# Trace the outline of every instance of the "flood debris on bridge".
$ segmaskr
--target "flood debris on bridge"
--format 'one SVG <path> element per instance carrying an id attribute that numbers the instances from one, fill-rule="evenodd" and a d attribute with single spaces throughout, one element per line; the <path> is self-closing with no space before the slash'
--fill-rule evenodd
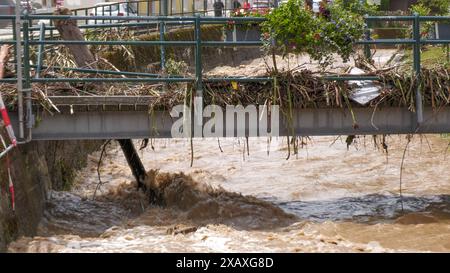
<path id="1" fill-rule="evenodd" d="M 119 25 L 111 24 L 106 27 L 87 29 L 83 38 L 80 31 L 76 37 L 65 37 L 63 32 L 59 40 L 48 40 L 45 36 L 39 41 L 27 38 L 26 52 L 28 67 L 25 82 L 30 84 L 34 102 L 42 107 L 32 109 L 44 112 L 60 112 L 61 106 L 72 114 L 77 111 L 72 109 L 73 104 L 88 110 L 90 105 L 97 105 L 97 110 L 106 105 L 121 109 L 122 105 L 132 106 L 138 104 L 147 116 L 141 119 L 142 123 L 156 110 L 167 113 L 173 106 L 193 103 L 194 96 L 201 96 L 204 104 L 227 105 L 279 105 L 285 118 L 294 115 L 292 109 L 344 109 L 351 112 L 356 127 L 355 110 L 363 108 L 370 114 L 380 107 L 398 107 L 405 111 L 416 112 L 417 125 L 423 122 L 423 106 L 436 109 L 450 104 L 449 67 L 445 65 L 429 68 L 420 66 L 420 50 L 427 41 L 415 36 L 415 40 L 390 41 L 390 44 L 414 44 L 414 68 L 402 63 L 395 63 L 393 67 L 379 68 L 371 65 L 368 57 L 354 58 L 355 66 L 366 71 L 363 75 L 339 74 L 335 71 L 303 69 L 287 70 L 277 69 L 276 60 L 282 52 L 272 45 L 272 50 L 267 51 L 265 37 L 260 41 L 223 41 L 203 39 L 203 26 L 228 25 L 227 18 L 210 18 L 198 16 L 175 18 L 146 17 L 142 20 L 162 25 L 159 40 L 144 41 L 136 40 L 133 30 Z M 206 71 L 203 50 L 211 47 L 234 50 L 238 54 L 241 49 L 250 46 L 265 50 L 265 56 L 272 60 L 265 74 L 256 76 L 248 74 L 241 76 L 216 76 Z M 146 67 L 135 66 L 134 71 L 122 71 L 118 66 L 117 59 L 109 58 L 101 53 L 114 51 L 123 55 L 124 62 L 139 58 L 135 50 L 137 46 L 159 51 L 161 59 L 160 69 L 150 73 Z M 169 58 L 163 59 L 168 47 L 179 47 L 193 51 L 190 56 L 194 58 L 195 69 L 181 69 L 177 73 L 168 69 Z M 371 80 L 381 88 L 380 95 L 363 106 L 351 100 L 356 89 L 351 80 Z M 191 38 L 183 36 L 181 42 L 174 37 L 167 41 L 164 31 L 169 23 L 181 25 L 190 24 L 190 30 L 183 29 L 184 32 L 193 32 Z M 15 107 L 15 97 L 14 60 L 10 60 L 9 69 L 11 80 L 1 85 L 11 107 Z M 63 25 L 76 28 L 76 22 L 87 18 L 59 15 L 51 19 L 56 23 L 56 29 L 61 32 L 59 21 L 69 21 Z M 349 40 L 336 54 L 348 62 L 350 51 L 356 55 L 363 53 Z M 79 45 L 89 51 L 89 62 L 76 60 L 80 57 L 69 45 Z M 244 24 L 263 23 L 264 18 L 233 18 Z M 400 17 L 398 20 L 415 20 L 414 30 L 419 30 L 420 17 Z M 96 116 L 100 129 L 105 130 L 106 117 Z M 307 53 L 315 60 L 324 56 L 314 56 L 311 51 L 297 50 L 292 54 Z M 93 123 L 93 119 L 80 121 L 79 127 L 84 128 Z M 366 45 L 387 42 L 368 39 L 360 42 Z M 325 56 L 331 58 L 333 50 L 329 50 Z M 382 16 L 365 19 L 382 20 Z M 27 31 L 25 21 L 24 34 L 33 31 Z M 422 20 L 436 20 L 433 18 L 422 18 Z M 323 116 L 330 117 L 330 111 Z M 389 123 L 386 128 L 394 126 Z M 115 96 L 115 100 L 107 99 Z"/>
<path id="2" fill-rule="evenodd" d="M 52 102 L 52 96 L 81 96 L 104 97 L 110 96 L 149 97 L 147 104 L 151 110 L 170 110 L 173 106 L 186 103 L 198 90 L 198 82 L 201 81 L 204 103 L 209 104 L 225 105 L 248 104 L 278 104 L 283 108 L 344 108 L 390 106 L 405 107 L 414 112 L 418 86 L 420 84 L 424 105 L 436 108 L 450 104 L 450 67 L 444 65 L 431 68 L 422 67 L 420 76 L 421 82 L 411 68 L 400 63 L 388 68 L 379 68 L 362 63 L 359 59 L 355 59 L 356 66 L 366 71 L 365 76 L 376 82 L 381 88 L 381 94 L 366 105 L 362 106 L 352 101 L 351 96 L 356 88 L 348 80 L 355 79 L 355 75 L 330 73 L 323 70 L 319 71 L 306 69 L 281 71 L 277 69 L 275 63 L 267 67 L 266 74 L 258 75 L 259 81 L 252 81 L 254 75 L 244 75 L 237 80 L 233 77 L 219 77 L 205 71 L 205 62 L 201 61 L 202 50 L 206 50 L 219 41 L 212 42 L 204 35 L 209 32 L 217 34 L 212 28 L 221 28 L 225 21 L 212 24 L 199 18 L 197 23 L 189 29 L 179 29 L 182 41 L 177 41 L 177 34 L 167 36 L 163 33 L 151 38 L 142 38 L 148 43 L 147 39 L 151 39 L 154 44 L 139 44 L 133 28 L 112 27 L 86 30 L 83 37 L 82 32 L 77 31 L 77 37 L 67 37 L 61 26 L 77 29 L 76 19 L 65 20 L 54 19 L 55 26 L 64 40 L 83 40 L 84 44 L 58 44 L 58 40 L 47 44 L 28 43 L 30 60 L 30 79 L 40 79 L 32 83 L 32 94 L 34 102 L 50 112 L 58 111 L 58 104 Z M 122 63 L 132 60 L 150 64 L 155 61 L 140 58 L 146 54 L 138 53 L 137 47 L 146 48 L 163 56 L 172 45 L 158 44 L 175 42 L 184 43 L 180 48 L 200 51 L 196 52 L 195 71 L 184 69 L 177 75 L 169 72 L 161 66 L 156 74 L 149 73 L 148 68 L 135 66 L 135 71 L 122 71 L 117 56 L 122 54 Z M 16 107 L 16 87 L 15 82 L 0 84 L 6 102 L 10 108 Z M 14 60 L 12 56 L 7 67 L 6 76 L 11 78 L 15 76 Z M 89 58 L 79 61 L 82 56 L 73 50 L 75 46 L 82 48 Z M 248 45 L 237 47 L 233 45 L 223 47 L 234 50 L 237 54 Z M 69 10 L 62 10 L 58 15 L 70 14 Z M 207 43 L 206 49 L 201 49 L 203 43 Z M 117 44 L 105 44 L 101 42 L 115 42 Z M 185 18 L 184 23 L 194 19 Z M 261 47 L 257 41 L 253 46 Z M 86 67 L 80 66 L 80 62 L 86 64 Z M 43 60 L 39 61 L 39 56 L 43 56 Z M 205 26 L 209 31 L 202 31 Z M 243 18 L 255 20 L 259 18 Z M 155 41 L 158 37 L 163 41 Z M 168 23 L 162 20 L 158 23 Z M 356 48 L 354 53 L 360 53 Z"/>
<path id="3" fill-rule="evenodd" d="M 357 86 L 346 81 L 338 80 L 344 78 L 353 79 L 352 74 L 340 74 L 308 69 L 294 69 L 276 72 L 269 66 L 261 68 L 267 72 L 257 75 L 268 80 L 255 82 L 242 80 L 238 82 L 231 77 L 218 81 L 214 74 L 208 73 L 203 77 L 203 95 L 205 103 L 218 105 L 257 104 L 262 105 L 279 103 L 281 107 L 290 105 L 295 108 L 339 108 L 389 106 L 407 107 L 414 112 L 415 91 L 418 83 L 413 72 L 402 64 L 397 64 L 390 68 L 365 67 L 365 76 L 371 77 L 381 90 L 381 95 L 363 106 L 349 99 Z M 95 68 L 90 72 L 82 68 L 77 68 L 76 61 L 68 48 L 59 45 L 53 54 L 46 54 L 42 70 L 38 72 L 35 65 L 31 72 L 31 77 L 50 80 L 45 83 L 32 83 L 33 101 L 52 113 L 58 108 L 51 100 L 52 96 L 110 96 L 151 97 L 147 102 L 151 110 L 170 110 L 173 106 L 185 103 L 188 96 L 195 92 L 195 82 L 175 81 L 169 83 L 159 82 L 133 82 L 148 76 L 148 72 L 123 72 L 114 65 L 115 60 L 102 57 L 100 53 L 105 50 L 106 46 L 90 47 L 96 59 L 92 64 Z M 450 105 L 450 67 L 443 65 L 430 68 L 423 66 L 421 76 L 424 105 L 435 108 Z M 0 88 L 7 104 L 13 110 L 16 106 L 16 83 L 0 83 Z M 5 77 L 15 77 L 12 55 L 5 72 Z M 184 77 L 188 78 L 194 76 L 187 69 L 183 69 Z M 86 83 L 82 79 L 92 78 L 93 73 L 97 81 Z M 75 80 L 69 83 L 57 80 L 70 78 Z M 161 78 L 166 72 L 160 70 Z M 216 67 L 213 71 L 221 70 Z"/>
<path id="4" fill-rule="evenodd" d="M 274 104 L 279 103 L 281 107 L 289 105 L 295 108 L 334 108 L 363 107 L 356 103 L 352 102 L 349 98 L 356 86 L 347 83 L 324 79 L 321 73 L 307 70 L 292 72 L 288 71 L 277 74 L 267 74 L 268 81 L 264 82 L 235 82 L 231 79 L 218 82 L 209 82 L 205 79 L 203 96 L 206 103 L 220 105 Z M 48 97 L 57 96 L 151 96 L 149 107 L 156 110 L 169 110 L 176 105 L 183 104 L 194 89 L 191 83 L 173 83 L 168 85 L 151 83 L 150 84 L 114 83 L 101 82 L 102 76 L 96 76 L 100 79 L 98 83 L 69 83 L 63 82 L 41 83 L 33 83 L 32 88 L 34 101 L 50 111 L 54 111 L 53 106 Z M 385 106 L 407 107 L 414 111 L 414 91 L 417 86 L 416 77 L 409 71 L 393 69 L 380 72 L 366 74 L 374 77 L 381 88 L 381 95 L 370 102 L 366 107 Z M 450 105 L 450 69 L 443 67 L 432 68 L 422 68 L 422 89 L 424 104 L 433 108 Z M 64 78 L 68 76 L 81 79 L 90 76 L 79 72 L 57 71 L 50 68 L 42 73 L 42 77 L 52 79 Z M 2 83 L 0 87 L 6 102 L 10 107 L 14 107 L 16 90 L 16 84 Z M 109 65 L 107 60 L 99 60 L 98 67 L 105 67 Z M 108 78 L 124 79 L 126 77 L 114 76 L 108 76 Z"/>

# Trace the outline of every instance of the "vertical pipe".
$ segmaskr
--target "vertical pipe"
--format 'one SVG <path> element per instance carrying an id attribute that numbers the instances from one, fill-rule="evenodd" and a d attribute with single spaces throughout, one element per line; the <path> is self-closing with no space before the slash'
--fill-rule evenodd
<path id="1" fill-rule="evenodd" d="M 371 53 L 371 49 L 369 44 L 365 44 L 364 47 L 364 55 L 367 61 L 371 61 L 372 54 Z M 366 29 L 365 34 L 365 40 L 367 41 L 371 40 L 371 33 L 370 29 Z"/>
<path id="2" fill-rule="evenodd" d="M 15 41 L 17 40 L 17 36 L 15 24 L 15 19 L 13 19 L 12 22 L 12 26 L 13 40 Z M 17 54 L 14 54 L 14 62 L 16 72 L 17 70 L 17 63 L 18 65 L 17 58 Z M 14 46 L 14 52 L 17 52 L 17 43 L 15 43 Z"/>
<path id="3" fill-rule="evenodd" d="M 165 71 L 165 46 L 162 44 L 161 43 L 160 50 L 160 60 L 161 70 Z M 160 21 L 160 40 L 161 42 L 165 41 L 165 23 L 162 21 Z"/>
<path id="4" fill-rule="evenodd" d="M 416 103 L 416 108 L 417 124 L 420 125 L 423 121 L 423 107 L 422 103 L 421 84 L 422 84 L 421 77 L 421 44 L 420 25 L 419 14 L 415 13 L 414 23 L 413 30 L 415 43 L 414 46 L 414 70 L 416 79 L 416 83 L 417 87 L 415 91 Z"/>
<path id="5" fill-rule="evenodd" d="M 22 139 L 24 138 L 24 124 L 23 101 L 23 78 L 22 57 L 21 29 L 22 22 L 21 19 L 21 12 L 20 14 L 21 8 L 20 1 L 16 1 L 15 12 L 15 22 L 16 44 L 15 42 L 16 48 L 16 61 L 17 87 L 18 105 L 19 127 L 19 138 Z"/>
<path id="6" fill-rule="evenodd" d="M 32 10 L 32 7 L 30 3 L 29 3 L 30 1 L 28 0 L 27 3 L 27 8 L 26 13 L 27 15 L 31 14 Z M 29 27 L 30 26 L 34 25 L 33 24 L 32 20 L 28 18 Z"/>
<path id="7" fill-rule="evenodd" d="M 366 13 L 365 18 L 365 31 L 364 36 L 365 34 L 365 40 L 369 41 L 370 39 L 371 41 L 371 32 L 369 27 L 369 23 L 367 19 L 368 15 Z M 371 52 L 370 45 L 366 44 L 364 46 L 364 55 L 366 59 L 366 60 L 370 62 L 371 56 Z"/>
<path id="8" fill-rule="evenodd" d="M 54 40 L 53 24 L 54 24 L 52 19 L 48 20 L 51 22 L 49 22 L 50 28 L 50 36 L 51 40 Z"/>
<path id="9" fill-rule="evenodd" d="M 201 21 L 200 14 L 197 14 L 195 20 L 195 39 L 196 43 L 195 50 L 195 64 L 196 70 L 195 68 L 196 80 L 195 84 L 196 90 L 194 100 L 194 134 L 197 137 L 203 137 L 203 105 L 202 70 L 202 55 L 201 57 L 202 52 L 201 33 Z"/>
<path id="10" fill-rule="evenodd" d="M 33 117 L 32 109 L 31 92 L 31 86 L 30 63 L 30 59 L 29 36 L 29 29 L 28 20 L 24 20 L 23 26 L 24 38 L 24 57 L 23 61 L 24 67 L 23 74 L 24 72 L 24 79 L 23 92 L 25 93 L 26 107 L 26 118 L 27 116 L 26 128 L 28 129 L 28 133 L 27 137 L 26 142 L 31 141 L 31 134 L 32 134 L 31 130 L 34 122 Z M 28 17 L 28 14 L 25 16 Z"/>
<path id="11" fill-rule="evenodd" d="M 195 19 L 195 39 L 196 43 L 195 50 L 195 64 L 196 70 L 195 68 L 196 82 L 196 91 L 202 93 L 202 59 L 201 54 L 202 50 L 201 37 L 201 29 L 200 16 L 198 13 Z M 199 94 L 198 92 L 197 95 Z"/>
<path id="12" fill-rule="evenodd" d="M 110 6 L 109 11 L 109 15 L 111 18 L 112 14 L 112 6 Z M 117 4 L 118 14 L 120 13 L 120 9 L 119 5 L 121 4 Z M 111 20 L 110 18 L 110 24 L 114 23 L 113 22 L 112 18 Z M 111 26 L 110 30 L 111 32 L 113 28 Z"/>
<path id="13" fill-rule="evenodd" d="M 194 135 L 197 137 L 203 137 L 203 79 L 202 74 L 203 76 L 202 69 L 202 46 L 201 27 L 200 14 L 197 14 L 195 18 L 195 71 L 195 84 L 194 111 Z"/>
<path id="14" fill-rule="evenodd" d="M 164 71 L 165 71 L 165 46 L 162 44 L 161 43 L 160 50 L 160 60 L 161 70 Z M 160 40 L 162 43 L 165 39 L 165 23 L 164 21 L 160 21 L 160 26 L 159 24 L 160 32 Z M 163 2 L 163 9 L 162 7 L 163 16 L 167 16 L 168 14 L 168 0 L 162 0 Z"/>
<path id="15" fill-rule="evenodd" d="M 147 191 L 145 184 L 146 172 L 138 153 L 137 152 L 131 139 L 119 139 L 118 141 L 124 154 L 128 164 L 131 169 L 132 173 L 136 180 L 138 185 L 138 188 L 143 188 L 145 192 L 146 189 Z"/>
<path id="16" fill-rule="evenodd" d="M 24 89 L 30 88 L 31 83 L 30 78 L 30 69 L 29 48 L 29 27 L 28 22 L 26 19 L 23 23 L 23 32 L 24 38 L 23 36 L 24 41 L 23 46 L 23 67 L 24 67 L 23 71 L 24 81 L 24 86 L 23 84 Z"/>
<path id="17" fill-rule="evenodd" d="M 44 44 L 39 44 L 38 49 L 37 61 L 37 65 L 35 77 L 37 80 L 40 76 L 40 74 L 42 66 L 43 54 L 44 48 Z M 45 40 L 45 31 L 46 31 L 44 22 L 41 22 L 39 23 L 40 27 L 40 34 L 39 41 L 42 42 Z"/>

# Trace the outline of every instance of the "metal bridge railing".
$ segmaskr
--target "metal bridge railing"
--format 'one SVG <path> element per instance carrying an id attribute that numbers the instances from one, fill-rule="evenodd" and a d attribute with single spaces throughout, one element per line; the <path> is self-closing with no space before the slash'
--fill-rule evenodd
<path id="1" fill-rule="evenodd" d="M 113 20 L 141 21 L 141 23 L 117 23 L 105 25 L 92 25 L 80 26 L 80 28 L 91 29 L 138 26 L 157 23 L 171 23 L 174 25 L 180 24 L 193 26 L 195 33 L 194 40 L 182 41 L 167 41 L 163 39 L 165 32 L 160 33 L 160 41 L 136 41 L 124 40 L 106 41 L 86 40 L 80 41 L 53 39 L 47 40 L 43 34 L 47 27 L 29 27 L 29 20 L 85 20 L 91 18 L 90 16 L 50 15 L 30 15 L 24 17 L 22 32 L 24 38 L 22 42 L 25 51 L 29 51 L 30 46 L 61 45 L 123 45 L 146 46 L 194 46 L 196 49 L 195 59 L 196 75 L 202 75 L 202 66 L 201 57 L 202 47 L 239 46 L 258 46 L 262 45 L 262 41 L 201 41 L 201 26 L 207 24 L 225 24 L 229 22 L 231 18 L 209 17 L 202 17 L 198 15 L 194 17 L 138 16 L 131 17 L 113 16 L 100 16 L 96 18 L 100 20 L 104 19 Z M 101 74 L 114 74 L 134 76 L 146 76 L 151 78 L 90 78 L 76 79 L 70 78 L 64 79 L 36 78 L 32 78 L 26 72 L 23 79 L 31 83 L 36 82 L 50 82 L 54 81 L 67 82 L 95 82 L 99 81 L 120 82 L 179 82 L 181 81 L 190 82 L 199 80 L 199 78 L 179 77 L 170 76 L 166 77 L 156 74 L 128 72 L 105 71 L 89 69 L 78 69 L 75 71 L 84 72 L 91 72 Z M 240 22 L 250 22 L 257 23 L 265 20 L 264 18 L 236 17 L 231 21 Z M 30 56 L 24 53 L 24 68 L 29 71 L 33 67 L 30 63 Z M 266 81 L 270 78 L 265 77 L 261 78 L 254 78 L 242 77 L 241 81 L 258 81 L 262 80 Z M 39 29 L 39 40 L 29 39 L 30 33 Z M 15 16 L 0 16 L 0 20 L 14 20 Z M 15 45 L 16 40 L 11 40 L 1 41 L 0 43 Z M 18 80 L 14 78 L 0 80 L 0 82 L 14 82 Z M 204 79 L 211 81 L 225 80 L 229 78 L 217 78 L 215 79 Z M 38 54 L 38 64 L 36 68 L 42 63 L 40 59 L 41 54 Z M 234 79 L 239 81 L 240 77 L 234 77 Z M 72 68 L 60 68 L 63 69 L 74 69 Z"/>
<path id="2" fill-rule="evenodd" d="M 126 27 L 152 23 L 161 25 L 160 41 L 68 41 L 51 38 L 47 41 L 45 33 L 47 27 L 43 24 L 38 28 L 30 26 L 30 22 L 41 20 L 73 20 L 82 21 L 91 20 L 92 16 L 48 15 L 26 15 L 21 17 L 22 35 L 14 33 L 13 40 L 2 41 L 3 44 L 11 44 L 16 46 L 17 37 L 24 36 L 20 43 L 23 47 L 23 78 L 2 79 L 0 82 L 23 82 L 23 90 L 29 92 L 32 83 L 71 82 L 129 82 L 136 83 L 157 82 L 161 83 L 188 82 L 194 83 L 200 95 L 204 82 L 261 82 L 272 81 L 271 77 L 249 77 L 245 76 L 237 77 L 204 78 L 202 66 L 202 48 L 207 47 L 223 47 L 258 46 L 263 45 L 262 41 L 202 41 L 201 36 L 201 26 L 207 24 L 226 24 L 230 21 L 241 23 L 260 23 L 266 19 L 259 17 L 239 17 L 227 18 L 223 17 L 185 16 L 96 16 L 97 20 L 121 20 L 129 23 L 114 23 L 106 25 L 92 25 L 80 26 L 89 29 L 108 27 Z M 159 46 L 161 51 L 161 64 L 164 68 L 164 54 L 166 46 L 195 47 L 195 76 L 187 77 L 176 75 L 162 76 L 158 74 L 127 72 L 108 71 L 79 68 L 55 68 L 57 69 L 70 70 L 87 73 L 131 76 L 127 78 L 43 78 L 39 77 L 39 71 L 45 67 L 42 61 L 44 45 L 67 45 L 70 44 L 99 45 L 122 45 Z M 420 33 L 420 23 L 424 21 L 450 21 L 450 17 L 422 16 L 416 15 L 412 16 L 390 16 L 366 17 L 366 21 L 413 21 L 413 39 L 370 39 L 370 35 L 366 36 L 364 40 L 355 43 L 366 46 L 379 44 L 400 45 L 412 45 L 414 49 L 414 58 L 413 67 L 418 83 L 416 91 L 416 116 L 418 125 L 423 122 L 423 112 L 420 75 L 421 67 L 421 46 L 427 44 L 450 44 L 450 40 L 436 40 L 422 39 Z M 182 41 L 164 41 L 165 29 L 165 24 L 180 24 L 193 26 L 195 34 L 194 40 Z M 359 80 L 375 80 L 379 78 L 372 76 L 338 75 L 325 77 L 323 79 L 336 81 Z M 30 46 L 38 46 L 39 50 L 37 65 L 30 65 Z M 39 40 L 30 39 L 30 34 L 39 29 Z M 0 16 L 0 20 L 8 20 L 15 21 L 15 16 Z M 28 116 L 32 116 L 31 102 L 26 104 Z M 33 121 L 27 118 L 27 128 L 32 127 Z M 31 69 L 36 69 L 36 77 L 31 77 Z M 23 96 L 24 92 L 19 89 L 18 96 Z"/>
<path id="3" fill-rule="evenodd" d="M 412 39 L 404 39 L 400 40 L 396 39 L 388 39 L 370 40 L 370 36 L 366 37 L 367 40 L 358 42 L 360 44 L 370 45 L 371 44 L 388 44 L 397 45 L 401 44 L 408 45 L 413 45 L 413 69 L 417 83 L 417 87 L 415 91 L 415 104 L 417 121 L 418 125 L 423 124 L 423 107 L 421 89 L 422 80 L 421 79 L 421 49 L 422 45 L 431 44 L 450 44 L 450 40 L 438 40 L 422 39 L 420 31 L 421 22 L 430 21 L 436 22 L 439 21 L 450 21 L 450 16 L 420 16 L 417 13 L 413 16 L 382 16 L 374 17 L 366 16 L 366 22 L 377 21 L 409 21 L 413 23 L 413 35 Z"/>

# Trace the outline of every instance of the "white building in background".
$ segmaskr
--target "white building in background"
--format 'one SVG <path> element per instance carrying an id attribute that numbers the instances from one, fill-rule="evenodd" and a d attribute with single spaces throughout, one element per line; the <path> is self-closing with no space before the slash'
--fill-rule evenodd
<path id="1" fill-rule="evenodd" d="M 53 8 L 59 5 L 72 9 L 95 6 L 95 4 L 103 2 L 112 2 L 114 1 L 96 0 L 33 0 L 29 2 L 34 2 L 39 3 L 44 7 L 49 8 Z M 119 2 L 121 1 L 116 1 Z"/>
<path id="2" fill-rule="evenodd" d="M 213 13 L 213 5 L 216 0 L 167 0 L 168 8 L 169 13 L 176 14 L 181 14 L 183 13 L 188 14 L 197 11 L 204 11 L 205 9 Z M 59 5 L 72 9 L 91 7 L 95 6 L 96 4 L 108 2 L 128 2 L 125 0 L 30 0 L 28 1 L 41 4 L 43 8 L 52 9 Z M 141 15 L 159 15 L 161 11 L 162 5 L 159 5 L 165 0 L 150 0 L 148 1 L 140 1 L 139 4 L 135 3 L 133 4 Z M 276 0 L 248 0 L 252 7 L 260 7 L 269 6 Z M 224 4 L 226 10 L 231 10 L 233 6 L 233 0 L 221 0 Z M 237 0 L 243 5 L 244 0 Z"/>

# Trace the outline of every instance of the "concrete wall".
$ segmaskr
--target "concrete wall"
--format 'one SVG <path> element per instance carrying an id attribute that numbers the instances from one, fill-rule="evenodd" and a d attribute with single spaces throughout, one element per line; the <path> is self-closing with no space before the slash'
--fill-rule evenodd
<path id="1" fill-rule="evenodd" d="M 16 196 L 16 212 L 12 211 L 8 189 L 8 178 L 4 158 L 0 160 L 0 252 L 5 251 L 8 243 L 22 235 L 33 236 L 41 218 L 45 207 L 48 189 L 52 189 L 62 190 L 70 188 L 75 172 L 86 164 L 87 155 L 100 147 L 102 141 L 46 141 L 44 142 L 35 142 L 21 146 L 10 154 L 12 178 L 15 186 Z"/>

